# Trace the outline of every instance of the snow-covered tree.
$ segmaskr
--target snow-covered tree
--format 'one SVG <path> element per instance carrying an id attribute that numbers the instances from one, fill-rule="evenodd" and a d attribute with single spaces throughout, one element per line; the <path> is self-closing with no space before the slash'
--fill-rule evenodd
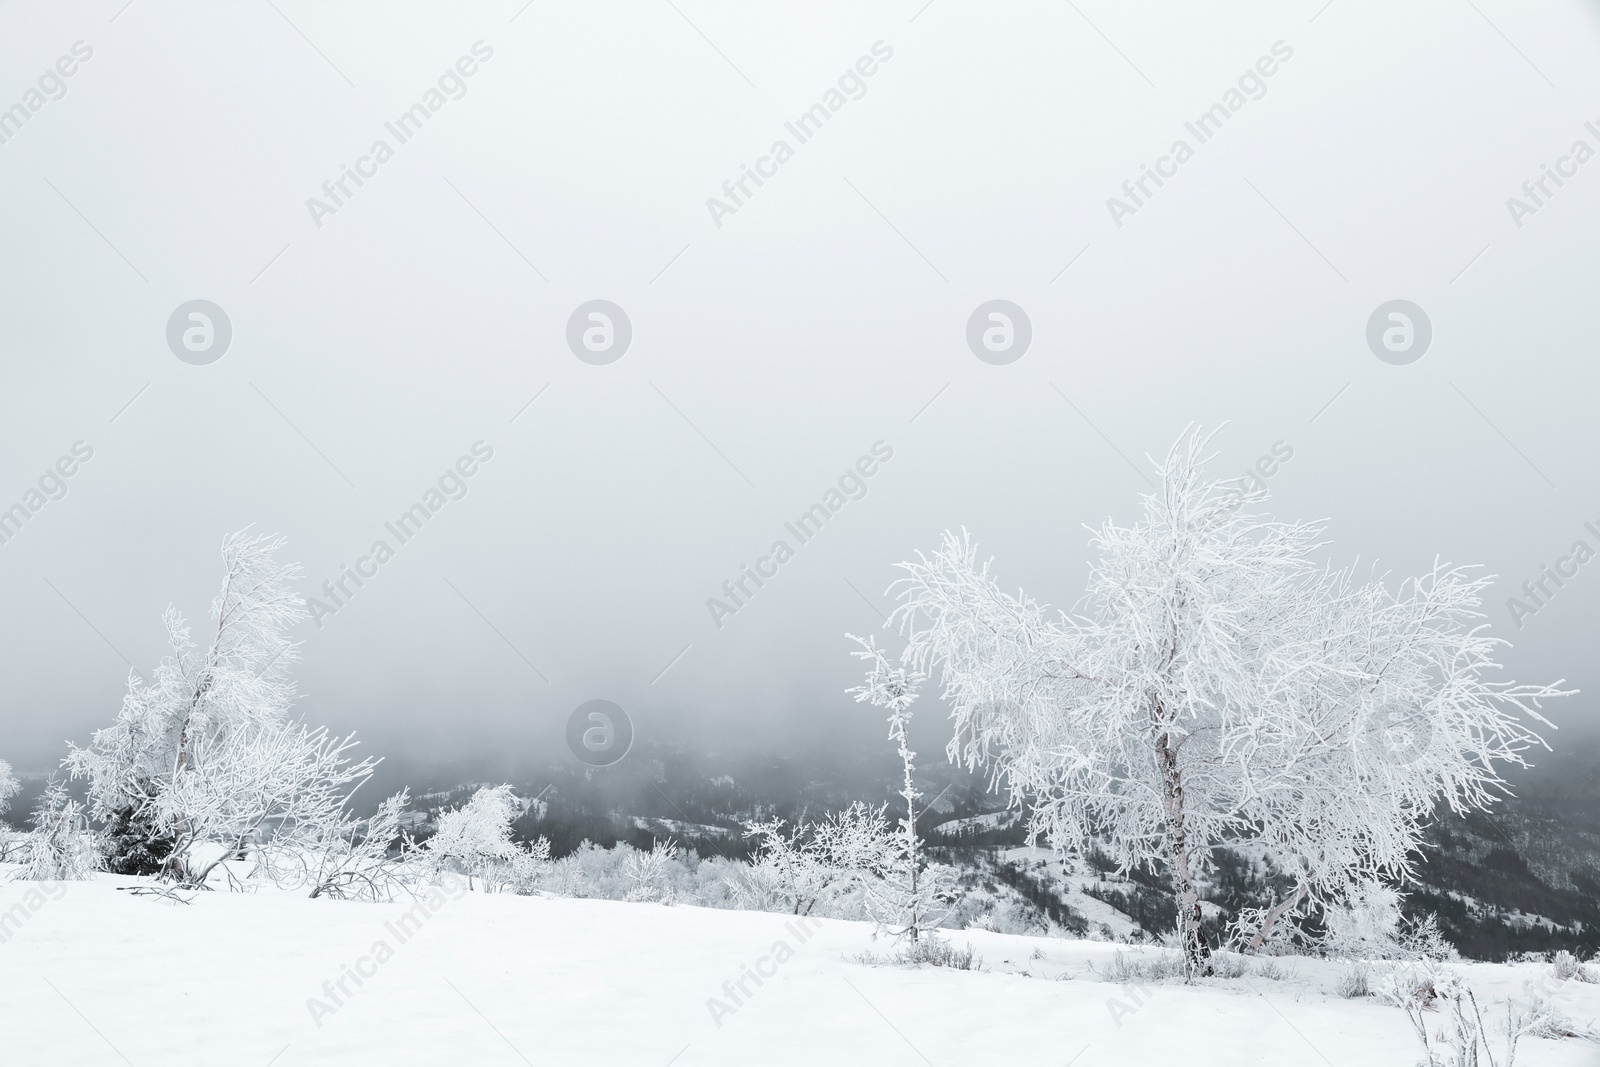
<path id="1" fill-rule="evenodd" d="M 0 821 L 0 862 L 6 862 L 18 851 L 26 839 L 26 835 L 14 829 L 4 821 Z M 11 798 L 20 790 L 20 783 L 13 774 L 10 766 L 5 760 L 0 760 L 0 814 L 9 808 Z"/>
<path id="2" fill-rule="evenodd" d="M 626 901 L 671 904 L 676 902 L 676 896 L 671 879 L 671 868 L 678 855 L 678 845 L 670 839 L 664 842 L 654 839 L 650 851 L 632 850 L 624 859 L 624 873 L 630 884 L 624 898 Z"/>
<path id="3" fill-rule="evenodd" d="M 1356 880 L 1408 876 L 1423 826 L 1438 803 L 1459 811 L 1488 806 L 1503 785 L 1499 767 L 1524 764 L 1523 752 L 1542 741 L 1525 723 L 1558 688 L 1491 680 L 1498 641 L 1484 632 L 1479 604 L 1487 580 L 1468 568 L 1440 564 L 1397 587 L 1319 565 L 1322 525 L 1279 522 L 1253 512 L 1266 498 L 1264 490 L 1203 478 L 1207 437 L 1189 431 L 1157 466 L 1162 485 L 1145 499 L 1143 520 L 1127 528 L 1107 522 L 1090 541 L 1096 551 L 1086 597 L 1073 614 L 1051 613 L 1024 593 L 1005 593 L 966 535 L 946 534 L 940 549 L 906 563 L 892 622 L 909 641 L 901 661 L 910 672 L 938 677 L 955 726 L 947 754 L 971 767 L 985 766 L 1031 814 L 1031 830 L 1059 849 L 1082 848 L 1101 835 L 1120 866 L 1166 870 L 1178 909 L 1178 934 L 1190 976 L 1208 972 L 1210 949 L 1202 935 L 1198 881 L 1219 846 L 1253 846 L 1294 877 L 1310 899 L 1328 899 Z"/>
<path id="4" fill-rule="evenodd" d="M 35 809 L 32 829 L 22 846 L 20 858 L 23 867 L 17 876 L 24 880 L 56 881 L 88 879 L 101 865 L 101 852 L 82 807 L 68 795 L 64 784 L 53 779 L 48 784 Z"/>
<path id="5" fill-rule="evenodd" d="M 901 795 L 908 813 L 899 821 L 899 830 L 879 878 L 867 881 L 869 909 L 879 922 L 891 928 L 896 937 L 907 937 L 915 945 L 926 928 L 935 927 L 951 912 L 955 894 L 954 872 L 945 866 L 927 863 L 916 828 L 918 799 L 922 798 L 914 783 L 915 753 L 909 747 L 907 730 L 923 676 L 891 665 L 873 640 L 847 635 L 863 647 L 852 654 L 871 663 L 866 684 L 848 691 L 860 702 L 864 701 L 888 710 L 889 739 L 896 742 L 903 769 Z"/>
<path id="6" fill-rule="evenodd" d="M 147 681 L 132 674 L 116 723 L 95 733 L 88 747 L 72 747 L 64 763 L 74 778 L 87 778 L 93 818 L 119 830 L 120 847 L 161 856 L 163 876 L 199 885 L 219 860 L 269 836 L 285 844 L 301 836 L 313 838 L 342 821 L 349 794 L 372 773 L 373 761 L 352 762 L 346 753 L 354 743 L 286 719 L 296 689 L 285 671 L 298 654 L 286 631 L 307 614 L 291 586 L 300 568 L 274 561 L 284 541 L 240 531 L 223 541 L 224 578 L 211 609 L 211 636 L 203 650 L 196 647 L 183 616 L 170 607 L 164 617 L 171 651 Z M 122 865 L 129 857 L 120 853 L 111 862 Z"/>
<path id="7" fill-rule="evenodd" d="M 516 853 L 500 874 L 495 887 L 502 891 L 506 888 L 519 895 L 531 895 L 540 889 L 551 871 L 551 844 L 548 838 L 542 836 L 533 841 L 519 846 Z"/>
<path id="8" fill-rule="evenodd" d="M 730 883 L 730 889 L 741 906 L 758 910 L 785 910 L 797 915 L 807 915 L 835 881 L 835 875 L 821 860 L 809 843 L 802 827 L 790 828 L 782 818 L 747 823 L 743 835 L 752 841 L 756 850 L 749 871 L 738 881 Z"/>
<path id="9" fill-rule="evenodd" d="M 13 773 L 10 764 L 4 760 L 0 758 L 0 813 L 4 812 L 9 806 L 11 800 L 20 789 L 20 783 Z"/>
<path id="10" fill-rule="evenodd" d="M 409 791 L 403 790 L 381 802 L 373 817 L 363 820 L 346 813 L 336 819 L 325 819 L 287 843 L 273 838 L 258 852 L 261 869 L 278 885 L 288 888 L 310 888 L 310 896 L 386 902 L 407 882 L 406 864 L 411 844 L 409 836 L 401 826 L 401 817 L 409 803 Z M 398 855 L 389 854 L 398 843 Z"/>
<path id="11" fill-rule="evenodd" d="M 1456 953 L 1440 933 L 1434 915 L 1415 921 L 1407 919 L 1402 912 L 1402 895 L 1395 887 L 1377 882 L 1363 882 L 1349 887 L 1342 900 L 1328 903 L 1323 913 L 1324 934 L 1320 946 L 1329 957 L 1352 960 L 1405 960 L 1454 958 Z"/>
<path id="12" fill-rule="evenodd" d="M 872 808 L 858 802 L 817 822 L 790 827 L 780 818 L 747 824 L 745 836 L 753 840 L 758 850 L 747 871 L 727 884 L 738 906 L 761 910 L 780 910 L 808 916 L 819 903 L 832 901 L 855 889 L 865 891 L 884 878 L 896 854 L 897 844 L 882 807 Z"/>
<path id="13" fill-rule="evenodd" d="M 158 822 L 175 828 L 173 852 L 186 882 L 200 885 L 220 862 L 255 845 L 275 850 L 314 848 L 345 823 L 347 805 L 355 789 L 369 777 L 377 763 L 370 759 L 355 762 L 346 754 L 357 742 L 299 723 L 264 723 L 222 733 L 206 733 L 191 741 L 192 762 L 152 799 Z M 221 849 L 198 849 L 204 843 L 220 845 Z"/>
<path id="14" fill-rule="evenodd" d="M 470 888 L 474 877 L 486 879 L 499 867 L 511 864 L 521 852 L 512 840 L 512 823 L 519 810 L 510 784 L 480 788 L 463 807 L 440 814 L 438 831 L 425 843 L 436 867 L 453 866 L 468 875 Z"/>

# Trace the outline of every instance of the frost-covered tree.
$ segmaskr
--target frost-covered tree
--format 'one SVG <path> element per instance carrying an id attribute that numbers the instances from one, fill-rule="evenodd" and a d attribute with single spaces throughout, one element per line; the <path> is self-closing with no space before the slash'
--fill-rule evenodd
<path id="1" fill-rule="evenodd" d="M 923 676 L 891 665 L 873 640 L 847 635 L 863 647 L 852 654 L 871 663 L 866 684 L 848 691 L 860 701 L 888 710 L 889 739 L 896 742 L 903 770 L 901 794 L 908 814 L 901 819 L 880 878 L 867 881 L 868 910 L 898 937 L 906 937 L 915 946 L 924 930 L 937 926 L 951 912 L 955 894 L 955 875 L 948 867 L 929 863 L 923 853 L 916 825 L 918 815 L 916 803 L 922 796 L 915 786 L 915 752 L 909 748 L 907 730 Z"/>
<path id="2" fill-rule="evenodd" d="M 212 606 L 210 636 L 203 648 L 195 644 L 183 616 L 170 607 L 164 616 L 171 651 L 147 681 L 132 674 L 115 724 L 96 732 L 87 748 L 72 747 L 64 763 L 74 778 L 88 779 L 90 812 L 98 822 L 118 829 L 119 852 L 110 861 L 120 869 L 138 849 L 160 861 L 163 876 L 199 885 L 219 860 L 269 836 L 284 844 L 304 835 L 314 836 L 341 820 L 350 792 L 370 775 L 373 761 L 352 762 L 346 754 L 354 743 L 286 719 L 296 691 L 285 670 L 298 654 L 286 631 L 307 615 L 291 585 L 300 568 L 275 562 L 284 541 L 240 531 L 223 541 L 224 578 Z"/>
<path id="3" fill-rule="evenodd" d="M 896 855 L 897 841 L 886 820 L 884 807 L 873 808 L 858 802 L 817 822 L 790 827 L 780 818 L 747 824 L 744 835 L 756 845 L 756 854 L 749 868 L 727 884 L 738 906 L 767 911 L 784 910 L 796 915 L 809 915 L 819 903 L 830 902 L 854 890 L 869 891 L 869 887 L 883 880 Z"/>
<path id="4" fill-rule="evenodd" d="M 201 885 L 221 861 L 257 847 L 273 851 L 315 849 L 347 823 L 347 806 L 355 790 L 368 779 L 377 763 L 371 759 L 355 762 L 348 754 L 356 741 L 332 736 L 325 730 L 296 722 L 256 724 L 195 739 L 191 751 L 193 762 L 152 799 L 158 824 L 174 827 L 173 852 L 186 882 Z M 202 843 L 222 847 L 201 849 Z"/>
<path id="5" fill-rule="evenodd" d="M 498 867 L 511 864 L 521 852 L 512 840 L 512 822 L 519 810 L 510 784 L 480 788 L 461 808 L 441 813 L 437 832 L 425 843 L 436 868 L 452 865 L 468 876 L 470 889 L 474 876 L 486 880 Z"/>
<path id="6" fill-rule="evenodd" d="M 401 817 L 410 801 L 407 789 L 382 801 L 373 816 L 364 820 L 345 812 L 338 818 L 322 820 L 289 843 L 273 838 L 257 853 L 262 871 L 282 888 L 310 888 L 310 897 L 380 901 L 390 900 L 408 879 L 406 866 L 411 850 L 411 840 L 401 825 Z"/>
<path id="7" fill-rule="evenodd" d="M 909 641 L 901 661 L 910 672 L 938 677 L 955 726 L 949 757 L 989 771 L 1031 815 L 1031 830 L 1059 849 L 1082 848 L 1101 835 L 1120 866 L 1165 870 L 1177 905 L 1179 938 L 1190 976 L 1208 972 L 1210 949 L 1201 933 L 1200 880 L 1219 846 L 1265 852 L 1313 900 L 1327 899 L 1359 879 L 1408 876 L 1423 826 L 1439 803 L 1458 811 L 1488 806 L 1504 785 L 1499 770 L 1542 741 L 1526 723 L 1558 688 L 1492 680 L 1498 641 L 1484 632 L 1479 604 L 1488 580 L 1468 568 L 1441 564 L 1397 586 L 1319 565 L 1322 525 L 1279 522 L 1253 512 L 1266 498 L 1264 490 L 1203 478 L 1207 437 L 1190 431 L 1157 464 L 1161 487 L 1145 498 L 1143 519 L 1127 528 L 1107 522 L 1090 541 L 1096 551 L 1086 596 L 1073 613 L 1051 613 L 1024 593 L 1005 593 L 966 535 L 947 534 L 938 550 L 906 563 L 892 622 Z"/>
<path id="8" fill-rule="evenodd" d="M 20 783 L 14 775 L 9 764 L 5 760 L 0 760 L 0 813 L 4 812 L 9 806 L 11 799 L 20 789 Z M 25 835 L 13 830 L 5 821 L 0 821 L 0 863 L 9 860 L 13 853 L 22 845 Z"/>
<path id="9" fill-rule="evenodd" d="M 676 903 L 676 894 L 671 877 L 673 865 L 679 855 L 677 843 L 669 839 L 664 842 L 653 839 L 650 851 L 631 850 L 624 860 L 624 873 L 630 885 L 624 897 L 626 901 L 671 904 Z"/>
<path id="10" fill-rule="evenodd" d="M 1402 911 L 1402 895 L 1395 887 L 1377 882 L 1363 882 L 1350 887 L 1341 900 L 1329 903 L 1323 913 L 1324 932 L 1320 946 L 1329 957 L 1352 960 L 1454 959 L 1456 952 L 1442 936 L 1435 917 L 1430 915 L 1418 920 L 1407 920 Z"/>
<path id="11" fill-rule="evenodd" d="M 0 758 L 0 813 L 4 812 L 9 806 L 11 800 L 20 789 L 20 783 L 13 773 L 10 763 Z"/>
<path id="12" fill-rule="evenodd" d="M 748 823 L 743 835 L 752 842 L 755 852 L 749 871 L 741 878 L 730 883 L 730 889 L 741 906 L 757 910 L 784 910 L 796 915 L 808 915 L 835 881 L 835 874 L 819 857 L 807 838 L 804 827 L 789 828 L 785 820 L 775 818 Z"/>
<path id="13" fill-rule="evenodd" d="M 35 809 L 32 829 L 23 844 L 20 857 L 22 868 L 18 875 L 20 879 L 45 881 L 86 880 L 101 866 L 101 854 L 98 842 L 90 828 L 82 806 L 70 797 L 63 783 L 52 779 L 48 784 Z"/>

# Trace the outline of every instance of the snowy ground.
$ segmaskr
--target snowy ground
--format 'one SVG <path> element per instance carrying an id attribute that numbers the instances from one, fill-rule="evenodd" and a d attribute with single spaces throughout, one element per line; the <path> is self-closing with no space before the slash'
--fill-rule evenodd
<path id="1" fill-rule="evenodd" d="M 1126 1018 L 1114 1018 L 1109 1002 L 1125 993 L 1098 978 L 1119 945 L 961 931 L 953 940 L 975 945 L 987 971 L 870 967 L 846 958 L 885 947 L 865 924 L 822 920 L 804 942 L 787 916 L 615 902 L 463 893 L 400 925 L 412 905 L 323 901 L 275 892 L 205 894 L 184 905 L 116 890 L 136 881 L 111 877 L 46 887 L 9 881 L 0 868 L 0 1062 L 8 1065 L 152 1065 L 175 1063 L 252 1067 L 336 1064 L 782 1065 L 955 1065 L 1302 1064 L 1336 1067 L 1413 1067 L 1420 1051 L 1401 1011 L 1326 993 L 1337 967 L 1298 959 L 1288 980 L 1251 977 L 1200 989 L 1159 984 Z M 1518 1065 L 1600 1065 L 1600 1045 L 1525 1038 Z M 1464 965 L 1478 996 L 1501 1002 L 1549 967 Z M 1553 998 L 1569 1016 L 1590 1021 L 1600 1015 L 1600 986 L 1566 982 Z M 770 974 L 736 1004 L 727 990 L 749 967 Z M 347 966 L 368 974 L 336 1003 L 323 988 L 345 976 Z M 733 1010 L 715 1020 L 707 1001 L 716 997 Z M 307 1001 L 315 996 L 327 1006 L 315 1020 Z"/>

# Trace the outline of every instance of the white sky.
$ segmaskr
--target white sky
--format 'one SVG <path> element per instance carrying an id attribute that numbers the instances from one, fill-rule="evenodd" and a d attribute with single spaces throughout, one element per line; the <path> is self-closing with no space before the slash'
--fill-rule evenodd
<path id="1" fill-rule="evenodd" d="M 1600 150 L 1600 18 L 1593 3 L 1169 3 L 546 4 L 214 4 L 108 0 L 0 7 L 0 109 L 19 101 L 78 40 L 94 52 L 0 151 L 0 509 L 15 503 L 79 439 L 95 454 L 0 552 L 0 756 L 37 771 L 114 714 L 130 661 L 146 671 L 164 652 L 159 613 L 172 602 L 198 622 L 216 589 L 220 537 L 247 524 L 286 535 L 314 586 L 354 561 L 477 440 L 495 456 L 322 630 L 306 626 L 303 713 L 406 759 L 555 752 L 571 708 L 601 696 L 630 710 L 643 737 L 698 731 L 708 744 L 809 743 L 852 721 L 870 738 L 880 725 L 840 692 L 857 677 L 843 633 L 872 631 L 893 563 L 966 524 L 1008 582 L 1063 607 L 1082 591 L 1087 523 L 1135 517 L 1144 453 L 1162 451 L 1188 422 L 1224 422 L 1222 473 L 1234 474 L 1283 440 L 1295 455 L 1270 482 L 1285 518 L 1332 517 L 1336 553 L 1411 573 L 1442 557 L 1485 564 L 1504 579 L 1489 613 L 1518 676 L 1599 685 L 1589 650 L 1600 607 L 1600 563 L 1585 569 L 1516 632 L 1503 599 L 1600 521 L 1594 405 L 1600 161 L 1591 161 L 1517 228 L 1505 201 L 1582 138 Z M 879 439 L 895 452 L 854 501 L 718 631 L 704 604 Z M 1120 229 L 1105 202 L 1159 156 L 1279 40 L 1293 58 Z M 1425 308 L 1435 337 L 1419 363 L 1391 367 L 1366 349 L 1367 316 L 1397 297 Z M 965 347 L 967 316 L 995 297 L 1027 310 L 1033 347 L 1014 365 L 989 366 Z M 566 349 L 567 316 L 597 297 L 627 310 L 634 340 L 621 361 L 593 367 Z M 166 348 L 167 316 L 197 297 L 226 309 L 234 339 L 221 361 L 191 367 Z M 815 137 L 801 146 L 784 130 L 880 40 L 894 52 Z M 494 53 L 406 145 L 384 130 L 480 40 Z M 315 226 L 305 201 L 384 136 L 396 151 L 338 212 Z M 705 202 L 784 137 L 795 156 L 718 228 Z M 1552 712 L 1569 732 L 1595 720 L 1586 695 Z"/>

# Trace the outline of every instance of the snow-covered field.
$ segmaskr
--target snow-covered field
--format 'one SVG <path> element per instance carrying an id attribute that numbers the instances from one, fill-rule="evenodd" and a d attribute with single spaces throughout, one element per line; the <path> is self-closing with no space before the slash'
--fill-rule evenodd
<path id="1" fill-rule="evenodd" d="M 823 920 L 801 927 L 784 915 L 602 901 L 435 891 L 433 907 L 316 900 L 274 891 L 200 894 L 187 905 L 118 890 L 139 882 L 102 874 L 89 883 L 15 883 L 0 869 L 0 1063 L 13 1066 L 194 1064 L 292 1067 L 305 1064 L 817 1065 L 1126 1064 L 1306 1064 L 1339 1067 L 1413 1067 L 1421 1051 L 1402 1011 L 1330 993 L 1337 966 L 1316 960 L 1285 961 L 1292 975 L 1276 980 L 1256 975 L 1192 988 L 1159 984 L 1137 995 L 1099 978 L 1121 945 L 962 931 L 952 937 L 977 948 L 985 971 L 869 966 L 850 958 L 886 949 L 868 924 Z M 1549 972 L 1549 966 L 1464 964 L 1461 968 L 1479 998 L 1498 1003 Z M 1524 1038 L 1518 1065 L 1600 1065 L 1600 1045 Z M 1554 1003 L 1575 1020 L 1600 1018 L 1600 985 L 1551 983 Z"/>

